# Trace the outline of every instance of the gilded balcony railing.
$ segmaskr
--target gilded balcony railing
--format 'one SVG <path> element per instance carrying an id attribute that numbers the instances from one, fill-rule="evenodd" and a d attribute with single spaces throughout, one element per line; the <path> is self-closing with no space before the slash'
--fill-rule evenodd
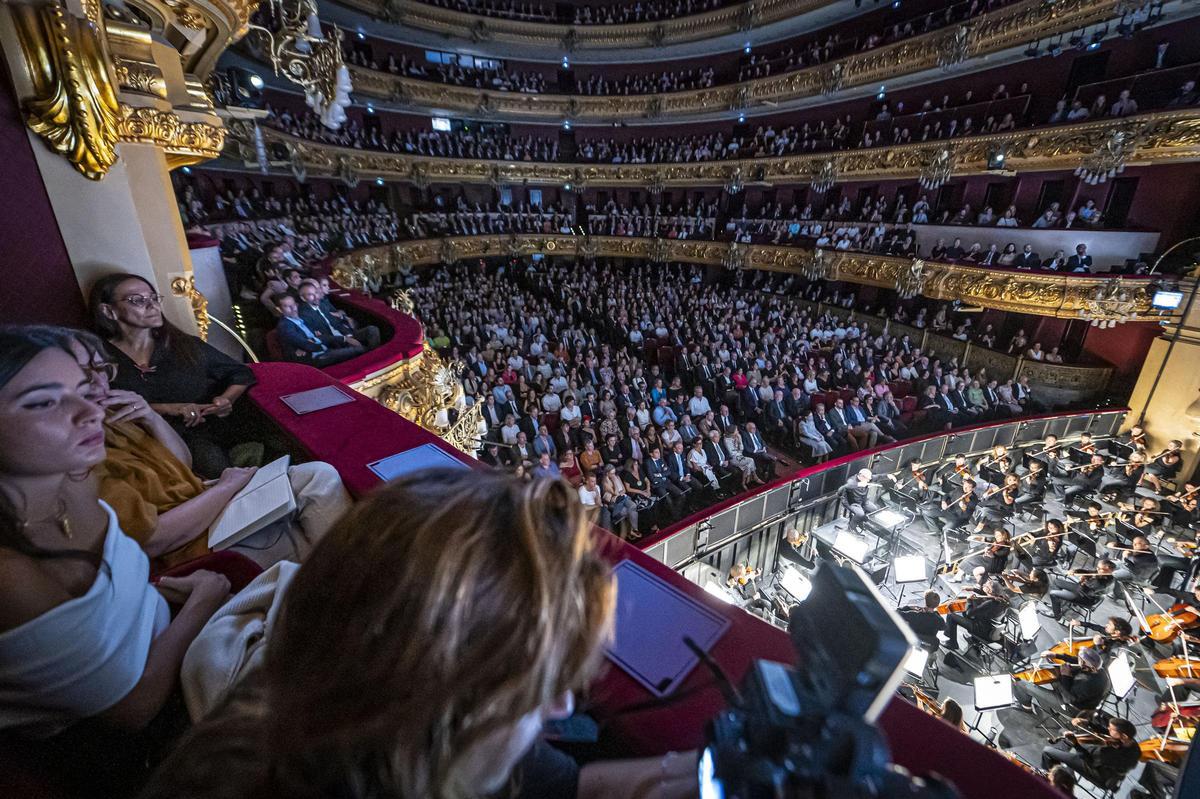
<path id="1" fill-rule="evenodd" d="M 451 38 L 476 42 L 493 41 L 535 48 L 548 48 L 560 52 L 661 46 L 707 39 L 755 28 L 831 5 L 837 0 L 751 0 L 703 13 L 667 20 L 616 25 L 579 25 L 551 24 L 470 14 L 410 0 L 338 0 L 343 4 L 408 27 L 430 31 Z"/>
<path id="2" fill-rule="evenodd" d="M 601 236 L 513 234 L 452 237 L 407 241 L 354 251 L 336 259 L 334 268 L 353 271 L 367 265 L 383 274 L 408 266 L 490 257 L 517 257 L 535 254 L 581 258 L 612 257 L 641 259 L 656 262 L 684 262 L 745 269 L 757 269 L 811 276 L 816 261 L 823 279 L 894 289 L 917 275 L 917 293 L 934 299 L 957 300 L 969 305 L 1034 315 L 1071 319 L 1085 318 L 1102 321 L 1118 318 L 1095 298 L 1121 292 L 1129 300 L 1123 319 L 1131 313 L 1144 320 L 1168 319 L 1151 308 L 1151 297 L 1161 282 L 1145 278 L 1030 272 L 932 262 L 848 251 L 815 251 L 808 248 L 705 241 Z"/>
<path id="3" fill-rule="evenodd" d="M 898 77 L 953 64 L 1078 29 L 1112 18 L 1118 13 L 1111 0 L 1028 0 L 979 16 L 968 24 L 959 24 L 809 68 L 760 79 L 682 92 L 625 96 L 598 96 L 488 91 L 427 81 L 360 67 L 351 67 L 356 92 L 413 107 L 430 107 L 446 111 L 507 118 L 549 120 L 608 121 L 730 111 L 830 94 L 845 88 L 890 82 Z"/>
<path id="4" fill-rule="evenodd" d="M 425 186 L 437 183 L 570 186 L 577 190 L 597 186 L 714 186 L 803 184 L 820 179 L 834 182 L 963 176 L 988 172 L 989 160 L 1002 153 L 1006 170 L 1024 172 L 1075 169 L 1102 160 L 1112 168 L 1200 160 L 1200 109 L 1190 108 L 1002 133 L 893 146 L 770 157 L 683 163 L 639 164 L 596 164 L 437 158 L 333 146 L 297 138 L 270 128 L 260 129 L 268 150 L 282 151 L 268 156 L 271 166 L 306 174 L 406 181 Z M 233 150 L 227 154 L 249 165 L 259 166 L 252 128 L 237 122 L 231 124 Z"/>

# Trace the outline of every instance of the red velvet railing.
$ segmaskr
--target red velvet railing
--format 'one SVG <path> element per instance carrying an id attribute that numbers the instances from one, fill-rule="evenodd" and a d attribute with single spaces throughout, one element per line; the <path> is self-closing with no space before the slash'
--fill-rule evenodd
<path id="1" fill-rule="evenodd" d="M 449 447 L 445 442 L 337 381 L 325 372 L 300 364 L 264 363 L 252 366 L 259 382 L 249 390 L 247 399 L 307 455 L 335 465 L 353 496 L 360 497 L 380 483 L 365 464 L 422 444 L 432 444 L 475 469 L 483 465 Z M 610 665 L 589 691 L 588 709 L 601 723 L 602 742 L 621 753 L 642 755 L 695 748 L 704 742 L 706 721 L 726 705 L 711 675 L 700 667 L 678 688 L 675 701 L 646 708 L 652 696 L 621 669 Z M 920 774 L 934 769 L 953 780 L 967 799 L 1010 799 L 1014 796 L 1049 799 L 1056 795 L 1045 783 L 899 698 L 890 703 L 881 720 L 897 762 Z M 730 620 L 731 626 L 710 652 L 732 680 L 739 683 L 755 659 L 793 662 L 794 654 L 787 634 L 729 604 L 725 604 L 632 546 L 598 529 L 595 534 L 607 559 L 614 563 L 631 559 L 665 582 Z M 301 416 L 295 414 L 278 398 L 284 394 L 333 384 L 355 397 L 353 402 Z M 645 709 L 627 713 L 637 705 Z"/>

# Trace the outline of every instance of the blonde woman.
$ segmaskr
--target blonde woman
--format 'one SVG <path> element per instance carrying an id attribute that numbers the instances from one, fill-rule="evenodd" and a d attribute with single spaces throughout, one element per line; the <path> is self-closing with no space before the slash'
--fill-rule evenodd
<path id="1" fill-rule="evenodd" d="M 291 582 L 261 667 L 236 687 L 222 707 L 193 729 L 152 780 L 142 798 L 247 799 L 251 797 L 444 799 L 490 795 L 506 787 L 523 757 L 538 740 L 543 722 L 571 715 L 574 695 L 594 677 L 611 634 L 615 595 L 608 566 L 595 554 L 582 507 L 568 484 L 560 480 L 517 481 L 499 472 L 431 469 L 382 486 L 356 505 L 325 537 Z M 586 766 L 577 773 L 577 797 L 633 797 L 640 790 L 669 799 L 696 794 L 695 758 L 680 756 Z M 534 789 L 536 775 L 522 774 L 529 795 L 562 795 Z M 561 756 L 548 749 L 534 760 Z"/>

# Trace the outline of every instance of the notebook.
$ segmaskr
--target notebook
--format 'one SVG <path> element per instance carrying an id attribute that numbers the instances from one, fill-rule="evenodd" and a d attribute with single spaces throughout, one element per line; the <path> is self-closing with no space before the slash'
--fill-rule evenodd
<path id="1" fill-rule="evenodd" d="M 288 476 L 289 457 L 285 456 L 259 468 L 248 484 L 233 498 L 209 528 L 208 545 L 213 550 L 226 549 L 235 545 L 250 535 L 289 514 L 297 508 Z"/>
<path id="2" fill-rule="evenodd" d="M 296 414 L 301 415 L 331 407 L 354 402 L 354 398 L 334 386 L 326 386 L 281 396 L 280 399 L 293 410 Z"/>

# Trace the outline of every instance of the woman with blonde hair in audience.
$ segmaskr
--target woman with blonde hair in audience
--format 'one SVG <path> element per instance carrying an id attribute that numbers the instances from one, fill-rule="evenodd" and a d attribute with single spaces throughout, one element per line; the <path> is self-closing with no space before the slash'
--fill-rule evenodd
<path id="1" fill-rule="evenodd" d="M 565 482 L 545 479 L 523 483 L 503 474 L 439 469 L 410 476 L 377 489 L 337 524 L 291 581 L 260 665 L 235 685 L 226 700 L 195 728 L 158 772 L 142 798 L 241 799 L 270 796 L 312 799 L 384 797 L 446 799 L 497 794 L 517 778 L 528 796 L 632 797 L 639 793 L 672 799 L 696 794 L 695 759 L 683 756 L 587 765 L 583 769 L 539 741 L 543 723 L 571 715 L 574 694 L 585 688 L 599 669 L 612 629 L 616 593 L 609 568 L 596 554 L 580 503 Z"/>
<path id="2" fill-rule="evenodd" d="M 228 596 L 230 581 L 218 574 L 202 570 L 182 578 L 162 578 L 156 587 L 149 582 L 149 561 L 137 543 L 125 535 L 113 510 L 97 498 L 94 470 L 105 460 L 103 409 L 89 398 L 91 382 L 62 338 L 38 328 L 0 328 L 0 732 L 44 740 L 31 757 L 39 757 L 61 777 L 76 771 L 90 792 L 108 796 L 124 794 L 134 787 L 145 762 L 182 720 L 172 699 L 186 648 Z M 172 620 L 167 601 L 180 606 Z M 18 741 L 6 740 L 5 748 L 17 749 Z"/>

